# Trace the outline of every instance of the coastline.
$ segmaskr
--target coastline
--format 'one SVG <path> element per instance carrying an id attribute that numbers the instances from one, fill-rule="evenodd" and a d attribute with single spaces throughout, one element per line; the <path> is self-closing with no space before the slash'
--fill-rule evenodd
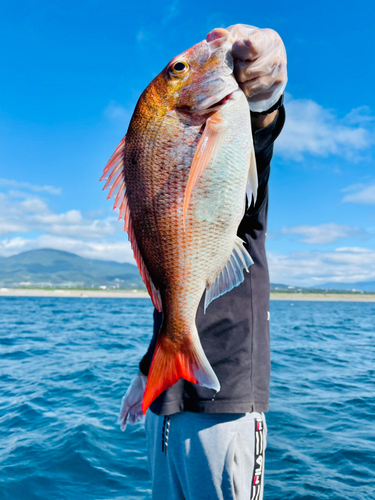
<path id="1" fill-rule="evenodd" d="M 49 297 L 84 298 L 149 298 L 147 291 L 119 290 L 112 290 L 108 291 L 104 290 L 66 289 L 52 289 L 48 290 L 42 289 L 6 289 L 2 288 L 0 291 L 0 297 Z"/>
<path id="2" fill-rule="evenodd" d="M 346 293 L 285 293 L 279 292 L 277 293 L 271 293 L 271 300 L 282 301 L 313 301 L 336 302 L 375 302 L 375 293 L 362 294 Z"/>
<path id="3" fill-rule="evenodd" d="M 90 298 L 140 298 L 144 299 L 150 297 L 146 291 L 132 290 L 85 290 L 53 289 L 49 290 L 39 289 L 10 289 L 2 288 L 0 291 L 0 297 L 43 297 Z M 287 293 L 279 292 L 277 293 L 271 293 L 271 300 L 282 301 L 320 301 L 359 302 L 375 302 L 375 293 L 362 294 L 338 293 L 297 293 L 289 292 Z"/>

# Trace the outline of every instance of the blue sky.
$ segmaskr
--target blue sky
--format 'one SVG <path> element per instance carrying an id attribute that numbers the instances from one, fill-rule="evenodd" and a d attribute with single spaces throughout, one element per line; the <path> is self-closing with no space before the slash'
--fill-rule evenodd
<path id="1" fill-rule="evenodd" d="M 296 2 L 223 2 L 172 1 L 168 3 L 103 1 L 48 1 L 0 2 L 0 101 L 0 255 L 9 256 L 29 249 L 48 247 L 70 251 L 90 258 L 133 261 L 127 238 L 98 181 L 103 167 L 126 130 L 137 99 L 144 88 L 174 56 L 201 40 L 214 27 L 243 23 L 276 29 L 284 39 L 288 55 L 287 124 L 276 144 L 270 184 L 270 209 L 267 247 L 272 281 L 296 285 L 318 285 L 327 281 L 350 282 L 375 280 L 375 104 L 374 100 L 375 46 L 373 31 L 375 8 L 371 2 L 360 0 L 351 5 L 336 1 Z"/>

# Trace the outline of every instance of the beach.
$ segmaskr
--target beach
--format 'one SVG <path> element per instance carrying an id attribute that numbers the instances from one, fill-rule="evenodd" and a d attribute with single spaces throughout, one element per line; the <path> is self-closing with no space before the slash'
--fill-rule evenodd
<path id="1" fill-rule="evenodd" d="M 148 292 L 140 290 L 118 290 L 62 289 L 14 289 L 0 288 L 0 297 L 44 297 L 101 298 L 149 298 Z M 289 292 L 285 293 L 281 292 L 271 292 L 271 300 L 282 301 L 311 301 L 354 302 L 375 302 L 375 293 L 358 294 L 352 293 L 297 293 Z"/>
<path id="2" fill-rule="evenodd" d="M 365 294 L 343 293 L 284 293 L 281 292 L 277 293 L 271 293 L 271 300 L 280 301 L 306 301 L 343 302 L 375 302 L 375 294 L 369 293 Z"/>
<path id="3" fill-rule="evenodd" d="M 10 289 L 2 288 L 0 291 L 0 297 L 54 297 L 75 298 L 79 297 L 84 298 L 149 298 L 147 291 L 129 290 L 108 290 L 63 289 Z"/>

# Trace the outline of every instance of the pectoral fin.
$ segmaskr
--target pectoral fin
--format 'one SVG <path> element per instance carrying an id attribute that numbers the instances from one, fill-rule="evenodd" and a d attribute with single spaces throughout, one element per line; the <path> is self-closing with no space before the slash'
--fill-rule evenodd
<path id="1" fill-rule="evenodd" d="M 252 204 L 252 198 L 255 207 L 257 197 L 258 179 L 256 162 L 254 146 L 253 144 L 251 152 L 251 157 L 249 169 L 246 189 L 246 193 L 248 201 L 249 206 Z"/>
<path id="2" fill-rule="evenodd" d="M 186 216 L 189 203 L 194 187 L 208 165 L 214 162 L 220 150 L 228 127 L 227 123 L 218 112 L 217 112 L 206 121 L 205 127 L 197 147 L 190 170 L 188 182 L 186 188 L 183 209 L 183 224 L 185 225 Z"/>

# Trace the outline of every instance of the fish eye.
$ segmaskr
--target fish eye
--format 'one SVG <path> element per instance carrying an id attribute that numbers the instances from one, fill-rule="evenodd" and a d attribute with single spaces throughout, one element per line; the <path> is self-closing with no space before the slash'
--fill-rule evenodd
<path id="1" fill-rule="evenodd" d="M 182 71 L 186 68 L 186 64 L 182 62 L 178 62 L 173 66 L 173 70 L 178 72 Z"/>
<path id="2" fill-rule="evenodd" d="M 186 62 L 182 61 L 177 61 L 179 62 L 174 63 L 172 67 L 171 66 L 171 71 L 175 76 L 183 74 L 190 68 Z"/>

